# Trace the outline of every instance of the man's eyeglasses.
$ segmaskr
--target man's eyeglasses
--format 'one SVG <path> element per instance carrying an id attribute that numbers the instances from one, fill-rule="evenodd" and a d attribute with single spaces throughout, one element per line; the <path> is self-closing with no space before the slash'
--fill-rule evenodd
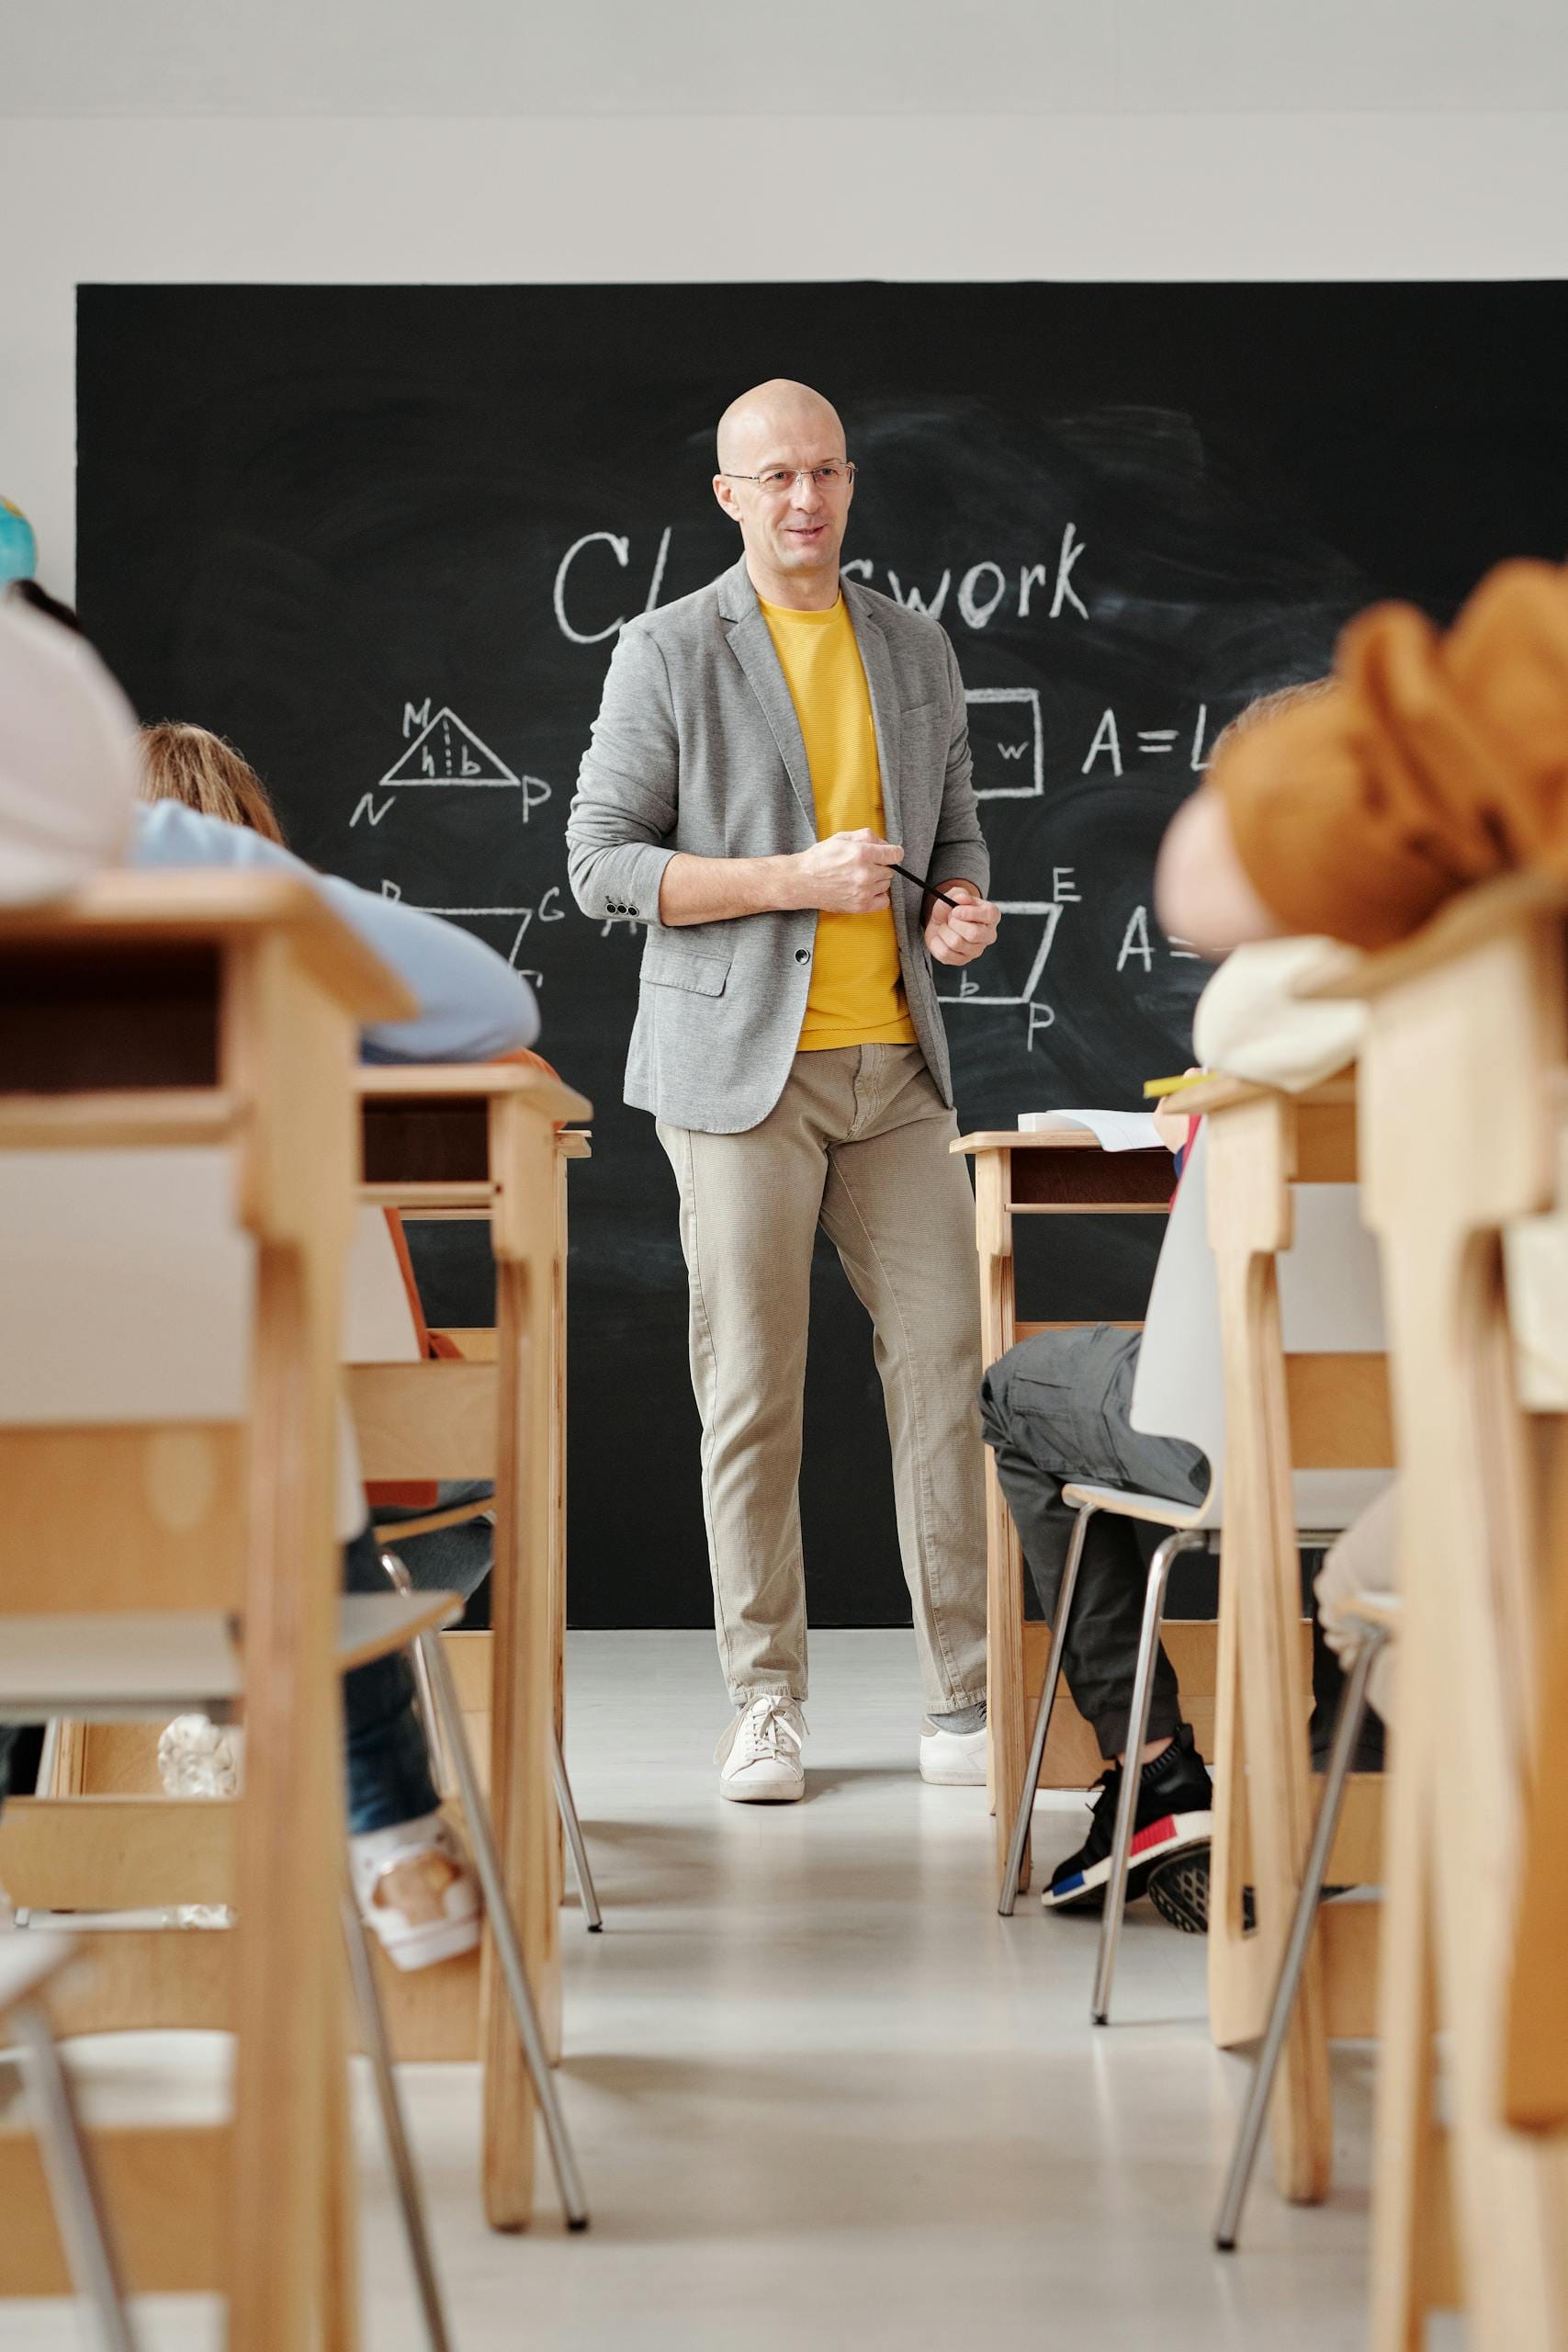
<path id="1" fill-rule="evenodd" d="M 851 485 L 855 478 L 856 467 L 852 462 L 832 461 L 814 468 L 805 469 L 775 469 L 761 474 L 721 473 L 721 479 L 747 481 L 754 483 L 767 496 L 780 496 L 792 493 L 797 481 L 810 480 L 820 491 L 829 492 Z"/>

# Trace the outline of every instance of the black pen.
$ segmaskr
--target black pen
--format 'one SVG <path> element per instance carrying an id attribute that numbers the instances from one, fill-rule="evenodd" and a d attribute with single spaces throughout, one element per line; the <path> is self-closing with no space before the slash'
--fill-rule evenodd
<path id="1" fill-rule="evenodd" d="M 940 889 L 927 878 L 899 864 L 892 869 L 913 887 L 917 888 L 924 894 L 928 894 L 956 910 L 964 902 L 955 900 L 945 892 Z"/>

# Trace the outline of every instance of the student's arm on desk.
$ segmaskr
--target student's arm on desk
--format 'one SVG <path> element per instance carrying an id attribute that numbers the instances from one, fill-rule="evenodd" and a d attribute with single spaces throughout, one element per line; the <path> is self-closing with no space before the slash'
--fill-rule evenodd
<path id="1" fill-rule="evenodd" d="M 422 1008 L 416 1020 L 369 1025 L 362 1034 L 367 1059 L 399 1061 L 483 1060 L 531 1045 L 539 1031 L 538 1009 L 530 987 L 498 954 L 452 923 L 315 870 L 286 850 L 243 827 L 202 815 L 175 802 L 163 801 L 138 808 L 129 862 L 140 867 L 221 866 L 286 872 L 308 882 L 410 987 Z"/>

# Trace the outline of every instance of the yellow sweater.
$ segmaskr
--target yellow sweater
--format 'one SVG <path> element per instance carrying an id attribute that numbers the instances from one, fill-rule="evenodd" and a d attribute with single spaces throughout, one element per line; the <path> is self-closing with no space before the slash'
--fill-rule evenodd
<path id="1" fill-rule="evenodd" d="M 883 836 L 885 825 L 880 771 L 869 693 L 850 615 L 842 596 L 828 611 L 797 611 L 761 602 L 761 608 L 794 703 L 808 760 L 818 839 L 865 827 Z M 890 909 L 864 913 L 818 913 L 812 978 L 798 1050 L 824 1050 L 872 1043 L 917 1041 L 903 987 L 896 933 Z"/>

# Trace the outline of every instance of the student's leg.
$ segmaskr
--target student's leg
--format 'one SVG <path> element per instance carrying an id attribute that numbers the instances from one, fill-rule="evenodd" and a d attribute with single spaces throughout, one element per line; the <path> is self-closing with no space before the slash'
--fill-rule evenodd
<path id="1" fill-rule="evenodd" d="M 1062 1487 L 1076 1480 L 1152 1492 L 1181 1503 L 1200 1500 L 1208 1480 L 1201 1456 L 1189 1445 L 1133 1431 L 1127 1412 L 1139 1335 L 1097 1326 L 1037 1335 L 1020 1343 L 987 1372 L 981 1388 L 981 1419 L 1042 1609 L 1049 1620 L 1055 1610 L 1075 1514 L 1062 1500 Z M 1133 1522 L 1097 1513 L 1088 1532 L 1064 1657 L 1064 1671 L 1077 1705 L 1095 1730 L 1103 1756 L 1114 1758 L 1125 1745 L 1146 1576 Z M 1157 1653 L 1149 1730 L 1151 1745 L 1173 1736 L 1180 1718 L 1177 1679 L 1162 1646 Z"/>
<path id="2" fill-rule="evenodd" d="M 980 1372 L 980 1312 L 972 1194 L 964 1163 L 948 1153 L 957 1127 L 915 1046 L 873 1046 L 858 1049 L 854 1119 L 832 1154 L 821 1220 L 872 1319 L 890 1437 L 901 1560 L 911 1600 L 927 1706 L 935 1718 L 979 1709 L 986 1696 L 987 1564 L 983 1464 L 975 1400 Z"/>
<path id="3" fill-rule="evenodd" d="M 682 1241 L 689 1273 L 691 1370 L 702 1421 L 701 1476 L 720 1658 L 733 1702 L 740 1707 L 766 1695 L 804 1701 L 807 1688 L 805 1586 L 798 1500 L 811 1261 L 825 1179 L 833 1073 L 811 1065 L 840 1062 L 840 1055 L 802 1055 L 768 1119 L 741 1134 L 716 1135 L 659 1124 L 659 1134 L 680 1186 Z"/>
<path id="4" fill-rule="evenodd" d="M 439 1807 L 424 1733 L 415 1711 L 413 1674 L 407 1654 L 400 1651 L 345 1675 L 344 1690 L 350 1865 L 359 1905 L 390 1959 L 401 1969 L 418 1968 L 472 1949 L 479 1937 L 479 1897 L 474 1875 Z M 344 1586 L 348 1592 L 383 1593 L 389 1590 L 375 1532 L 368 1529 L 345 1545 Z"/>
<path id="5" fill-rule="evenodd" d="M 415 1709 L 415 1681 L 407 1654 L 400 1651 L 344 1676 L 348 1820 L 351 1835 L 380 1830 L 434 1814 L 439 1801 L 431 1777 L 428 1749 Z M 390 1590 L 374 1531 L 367 1530 L 344 1546 L 344 1592 L 382 1594 Z"/>
<path id="6" fill-rule="evenodd" d="M 1133 1431 L 1128 1415 L 1138 1337 L 1102 1326 L 1039 1336 L 1021 1343 L 986 1374 L 981 1416 L 1046 1614 L 1055 1607 L 1073 1515 L 1062 1500 L 1062 1487 L 1077 1479 L 1195 1502 L 1207 1487 L 1207 1467 L 1193 1448 Z M 1176 1678 L 1162 1647 L 1157 1651 L 1147 1747 L 1129 1763 L 1112 1763 L 1102 1779 L 1083 1846 L 1057 1864 L 1042 1898 L 1048 1908 L 1072 1907 L 1098 1900 L 1110 1876 L 1115 1818 L 1123 1769 L 1136 1772 L 1134 1858 L 1126 1886 L 1129 1898 L 1146 1891 L 1170 1923 L 1198 1932 L 1206 1926 L 1212 1792 L 1208 1774 L 1181 1720 Z M 1075 1700 L 1094 1728 L 1103 1757 L 1117 1758 L 1125 1747 L 1147 1573 L 1134 1523 L 1100 1513 L 1089 1522 L 1063 1665 Z"/>
<path id="7" fill-rule="evenodd" d="M 399 1555 L 417 1590 L 448 1590 L 468 1600 L 484 1581 L 493 1564 L 494 1531 L 489 1517 L 479 1514 L 453 1527 L 409 1539 L 400 1539 L 400 1524 L 427 1514 L 402 1506 L 377 1509 L 372 1518 L 378 1541 Z M 434 1510 L 444 1510 L 491 1500 L 495 1490 L 489 1481 L 440 1481 Z"/>

